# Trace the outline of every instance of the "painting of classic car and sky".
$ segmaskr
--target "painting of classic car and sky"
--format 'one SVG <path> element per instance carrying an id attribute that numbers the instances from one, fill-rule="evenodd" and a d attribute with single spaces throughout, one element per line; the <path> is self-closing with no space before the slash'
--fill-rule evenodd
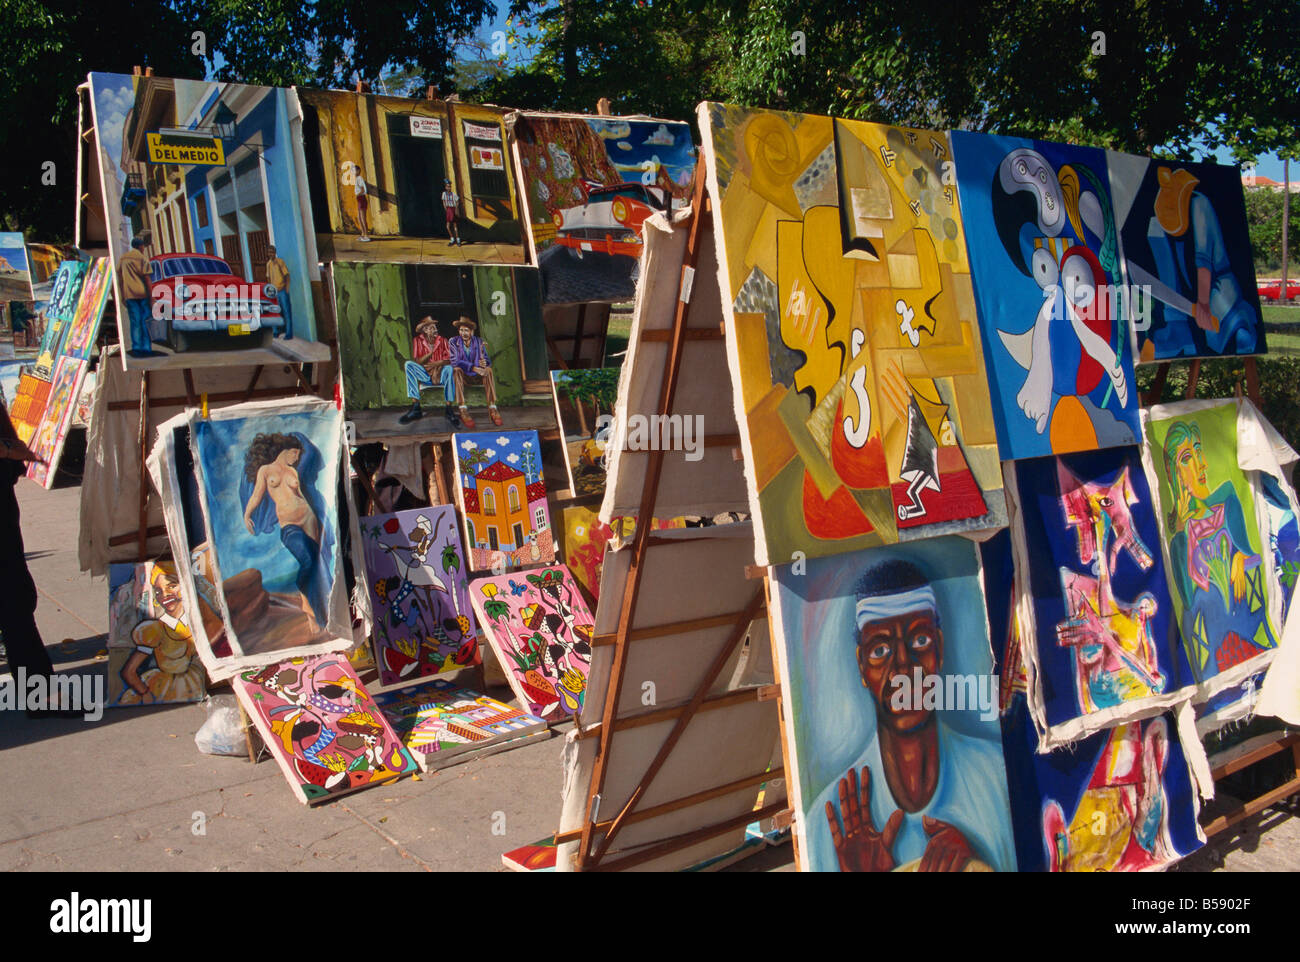
<path id="1" fill-rule="evenodd" d="M 544 303 L 557 304 L 630 299 L 635 292 L 635 274 L 641 250 L 643 222 L 655 213 L 673 211 L 688 204 L 697 159 L 688 124 L 645 119 L 521 113 L 514 124 L 515 141 L 536 262 L 541 270 Z"/>
<path id="2" fill-rule="evenodd" d="M 300 188 L 304 166 L 301 126 L 293 90 L 202 81 L 96 73 L 90 75 L 91 93 L 124 363 L 128 368 L 256 362 L 247 349 L 271 349 L 266 359 L 325 360 L 328 346 L 316 343 L 314 298 L 321 280 L 309 233 L 309 205 Z"/>

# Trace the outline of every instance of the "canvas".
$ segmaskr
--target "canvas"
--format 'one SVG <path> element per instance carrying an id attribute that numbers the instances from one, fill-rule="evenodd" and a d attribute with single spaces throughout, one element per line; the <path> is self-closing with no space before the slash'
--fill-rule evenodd
<path id="1" fill-rule="evenodd" d="M 727 345 L 753 509 L 760 531 L 758 562 L 784 564 L 798 551 L 813 558 L 957 531 L 997 528 L 1007 521 L 967 252 L 964 215 L 946 170 L 952 152 L 943 133 L 705 103 L 700 109 L 711 193 L 717 213 Z"/>
<path id="2" fill-rule="evenodd" d="M 408 683 L 424 676 L 480 664 L 478 635 L 468 593 L 467 571 L 455 509 L 451 506 L 436 506 L 362 518 L 359 523 L 366 560 L 365 576 L 375 618 L 371 641 L 382 686 Z"/>
<path id="3" fill-rule="evenodd" d="M 501 566 L 508 569 L 553 562 L 555 554 L 538 436 L 535 431 L 506 431 L 498 433 L 456 433 L 452 439 L 457 471 L 457 501 L 462 516 L 470 571 L 481 571 Z"/>
<path id="4" fill-rule="evenodd" d="M 44 310 L 45 326 L 33 372 L 38 378 L 49 380 L 52 376 L 54 367 L 63 350 L 64 339 L 76 314 L 76 309 L 88 267 L 83 261 L 63 261 L 55 277 Z"/>
<path id="5" fill-rule="evenodd" d="M 227 638 L 234 652 L 246 654 L 292 649 L 324 643 L 333 638 L 351 639 L 351 623 L 343 577 L 339 524 L 339 474 L 343 448 L 342 415 L 331 403 L 311 399 L 218 409 L 205 419 L 193 412 L 191 442 L 207 543 L 211 549 Z"/>
<path id="6" fill-rule="evenodd" d="M 807 562 L 806 573 L 785 565 L 774 568 L 772 625 L 783 693 L 791 795 L 800 834 L 800 868 L 815 871 L 1016 870 L 1011 818 L 998 721 L 996 684 L 976 547 L 964 538 L 951 536 Z"/>
<path id="7" fill-rule="evenodd" d="M 24 370 L 19 375 L 17 388 L 9 413 L 17 435 L 25 444 L 30 444 L 41 422 L 51 391 L 51 381 L 47 378 L 41 378 Z"/>
<path id="8" fill-rule="evenodd" d="M 568 569 L 594 602 L 599 598 L 602 564 L 607 550 L 616 550 L 629 543 L 635 532 L 635 517 L 621 516 L 611 519 L 610 525 L 601 522 L 597 513 L 581 506 L 565 507 L 562 513 L 563 528 L 562 557 Z M 686 527 L 686 518 L 654 519 L 653 530 L 668 530 Z"/>
<path id="9" fill-rule="evenodd" d="M 480 626 L 490 642 L 514 692 L 529 712 L 552 722 L 581 715 L 592 655 L 594 620 L 571 574 L 560 565 L 530 571 L 475 579 L 470 583 L 471 595 Z"/>
<path id="10" fill-rule="evenodd" d="M 27 252 L 22 232 L 0 232 L 0 301 L 25 301 L 33 298 L 32 281 Z"/>
<path id="11" fill-rule="evenodd" d="M 1197 701 L 1209 704 L 1209 711 L 1221 718 L 1231 717 L 1230 704 L 1244 712 L 1253 700 L 1254 677 L 1267 665 L 1277 647 L 1278 633 L 1270 609 L 1273 592 L 1263 554 L 1265 546 L 1253 491 L 1239 463 L 1238 404 L 1228 401 L 1157 405 L 1144 414 L 1148 444 L 1147 470 L 1159 499 L 1163 548 L 1166 553 L 1171 593 L 1184 648 L 1198 683 Z"/>
<path id="12" fill-rule="evenodd" d="M 546 731 L 546 721 L 474 691 L 458 687 L 444 678 L 423 685 L 377 695 L 375 701 L 403 743 L 424 770 L 441 767 L 456 757 L 471 754 L 490 754 L 490 750 Z"/>
<path id="13" fill-rule="evenodd" d="M 89 82 L 109 252 L 112 265 L 123 365 L 136 368 L 328 360 L 329 346 L 317 342 L 316 309 L 320 291 L 319 260 L 309 228 L 300 108 L 294 90 L 218 82 L 92 72 Z"/>
<path id="14" fill-rule="evenodd" d="M 109 605 L 107 705 L 113 707 L 200 701 L 206 694 L 206 678 L 186 617 L 177 568 L 169 559 L 136 564 L 114 564 L 109 567 Z"/>
<path id="15" fill-rule="evenodd" d="M 541 329 L 536 270 L 528 268 L 406 265 L 398 264 L 336 263 L 331 270 L 339 333 L 345 407 L 361 438 L 377 437 L 446 435 L 460 426 L 448 420 L 445 412 L 467 405 L 469 419 L 490 427 L 488 404 L 519 406 L 524 388 L 520 349 L 520 328 Z M 516 420 L 522 412 L 514 411 L 501 415 Z"/>
<path id="16" fill-rule="evenodd" d="M 1088 733 L 1147 715 L 1192 697 L 1196 680 L 1182 644 L 1161 550 L 1158 513 L 1137 448 L 1116 448 L 1095 452 L 1019 461 L 1009 470 L 1017 500 L 1017 558 L 1026 589 L 1019 623 L 1027 628 L 1022 638 L 1029 679 L 1029 708 L 1039 732 L 1039 751 L 1071 742 Z"/>
<path id="17" fill-rule="evenodd" d="M 1138 401 L 1131 344 L 1132 307 L 1124 299 L 1118 231 L 1107 174 L 1106 153 L 1097 149 L 953 130 L 952 137 L 956 178 L 961 199 L 1001 459 L 1010 460 L 1137 443 Z"/>
<path id="18" fill-rule="evenodd" d="M 508 151 L 501 109 L 455 102 L 295 88 L 302 105 L 307 164 L 306 169 L 317 244 L 324 260 L 400 263 L 526 263 L 520 197 Z"/>
<path id="19" fill-rule="evenodd" d="M 690 129 L 685 123 L 626 117 L 593 117 L 523 113 L 513 115 L 513 142 L 524 193 L 534 261 L 541 270 L 543 297 L 547 304 L 629 300 L 636 293 L 637 267 L 644 241 L 642 223 L 656 212 L 670 212 L 688 204 L 697 160 Z"/>
<path id="20" fill-rule="evenodd" d="M 94 351 L 97 341 L 103 315 L 111 290 L 111 266 L 108 258 L 96 258 L 90 265 L 85 274 L 72 320 L 66 332 L 61 350 L 63 355 L 84 359 L 89 359 Z"/>
<path id="21" fill-rule="evenodd" d="M 48 489 L 52 488 L 65 441 L 70 427 L 76 400 L 89 362 L 64 355 L 59 357 L 52 378 L 47 399 L 38 425 L 29 442 L 29 446 L 38 459 L 27 465 L 26 476 Z"/>
<path id="22" fill-rule="evenodd" d="M 344 654 L 336 653 L 278 662 L 263 668 L 243 671 L 232 683 L 234 692 L 301 802 L 311 804 L 367 787 L 386 783 L 417 770 L 416 763 L 359 679 Z"/>
<path id="23" fill-rule="evenodd" d="M 1191 756 L 1198 756 L 1204 766 L 1204 752 L 1194 733 L 1184 742 L 1175 711 L 1097 731 L 1069 748 L 1042 754 L 1037 751 L 1035 730 L 1024 698 L 1018 695 L 1003 722 L 1006 765 L 1011 797 L 1017 857 L 1021 871 L 1086 872 L 1152 871 L 1162 869 L 1204 846 L 1199 824 L 1198 782 Z"/>
<path id="24" fill-rule="evenodd" d="M 1135 358 L 1142 363 L 1174 358 L 1262 354 L 1266 350 L 1239 167 L 1208 163 L 1174 162 L 1107 151 L 1107 165 L 1129 289 L 1141 289 L 1147 301 L 1145 323 L 1133 325 Z"/>
<path id="25" fill-rule="evenodd" d="M 552 391 L 563 438 L 564 456 L 573 496 L 600 495 L 604 492 L 606 461 L 605 449 L 612 429 L 612 414 L 617 398 L 620 369 L 616 367 L 551 371 Z"/>

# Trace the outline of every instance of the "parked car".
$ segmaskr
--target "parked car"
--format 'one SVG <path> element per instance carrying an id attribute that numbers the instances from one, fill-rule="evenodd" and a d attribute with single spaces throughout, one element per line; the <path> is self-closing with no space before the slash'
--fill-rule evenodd
<path id="1" fill-rule="evenodd" d="M 578 253 L 593 251 L 639 257 L 642 243 L 641 230 L 643 222 L 654 213 L 672 209 L 672 198 L 663 188 L 635 183 L 622 183 L 591 189 L 584 204 L 555 212 L 553 219 L 557 232 L 556 239 L 558 243 Z"/>
<path id="2" fill-rule="evenodd" d="M 227 260 L 210 254 L 178 253 L 158 255 L 150 259 L 152 312 L 154 319 L 165 324 L 165 340 L 177 351 L 187 350 L 189 335 L 196 333 L 214 333 L 236 338 L 259 333 L 262 344 L 285 326 L 275 288 L 268 284 L 245 280 L 234 272 Z"/>
<path id="3" fill-rule="evenodd" d="M 1281 299 L 1281 279 L 1259 282 L 1257 287 L 1260 298 L 1265 300 L 1276 301 Z M 1287 286 L 1287 298 L 1292 299 L 1300 297 L 1300 280 L 1294 280 L 1288 279 Z"/>

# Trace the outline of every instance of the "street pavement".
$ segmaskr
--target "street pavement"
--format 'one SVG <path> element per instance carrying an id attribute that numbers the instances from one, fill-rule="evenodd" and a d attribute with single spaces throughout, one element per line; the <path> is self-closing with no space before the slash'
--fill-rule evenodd
<path id="1" fill-rule="evenodd" d="M 28 720 L 21 711 L 0 711 L 0 871 L 25 870 L 272 870 L 503 871 L 501 852 L 547 837 L 556 829 L 560 812 L 562 732 L 511 750 L 311 807 L 299 803 L 273 760 L 202 755 L 193 738 L 207 716 L 201 704 L 166 707 L 106 709 L 101 720 Z M 79 487 L 69 485 L 46 492 L 24 479 L 18 486 L 29 565 L 39 590 L 38 625 L 60 671 L 104 672 L 108 585 L 77 570 Z M 1300 870 L 1300 807 L 1292 803 L 1270 809 L 1179 866 L 1180 871 Z M 733 871 L 791 871 L 790 845 L 767 849 L 733 867 Z M 511 701 L 507 688 L 488 693 Z"/>

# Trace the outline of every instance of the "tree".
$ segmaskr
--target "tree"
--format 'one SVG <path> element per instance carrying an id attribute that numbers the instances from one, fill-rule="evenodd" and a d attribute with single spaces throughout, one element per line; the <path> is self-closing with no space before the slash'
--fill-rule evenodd
<path id="1" fill-rule="evenodd" d="M 1262 188 L 1245 190 L 1245 202 L 1250 241 L 1254 253 L 1257 271 L 1274 272 L 1281 264 L 1281 217 L 1284 199 L 1289 200 L 1290 213 L 1289 224 L 1289 243 L 1293 258 L 1300 240 L 1300 197 Z"/>

